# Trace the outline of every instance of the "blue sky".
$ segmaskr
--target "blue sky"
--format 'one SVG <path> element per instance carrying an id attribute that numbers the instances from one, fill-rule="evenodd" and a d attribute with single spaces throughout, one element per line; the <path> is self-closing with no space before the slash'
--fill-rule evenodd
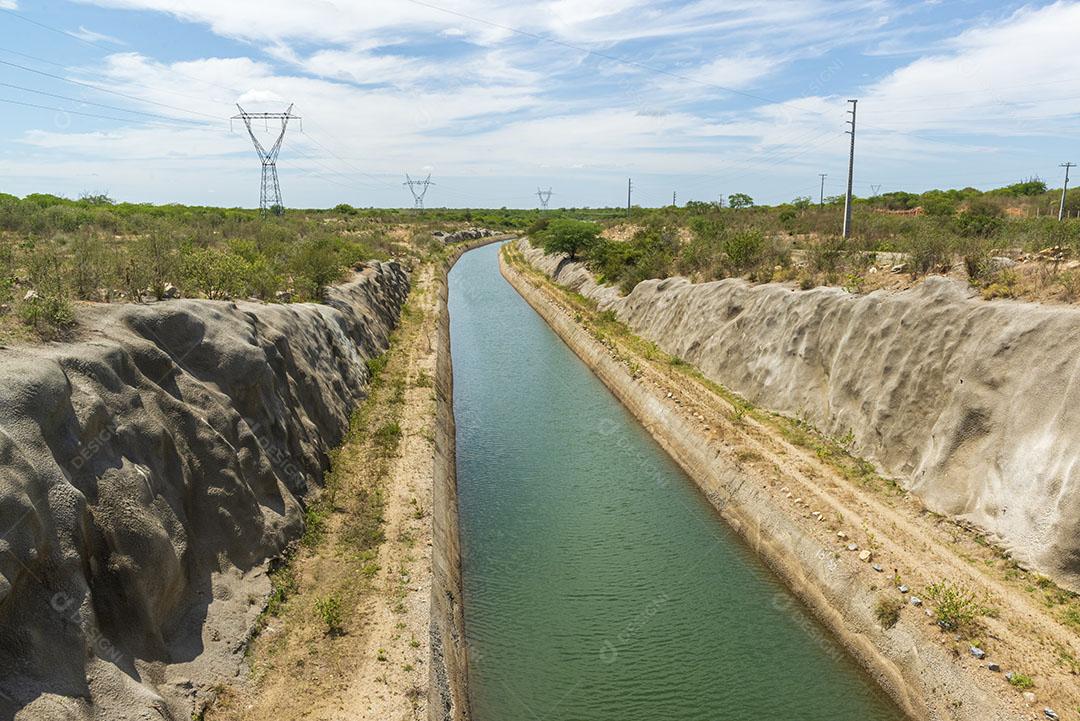
<path id="1" fill-rule="evenodd" d="M 466 0 L 109 0 L 58 1 L 0 0 L 0 192 L 105 193 L 123 200 L 249 206 L 258 204 L 259 164 L 241 126 L 228 123 L 238 101 L 251 111 L 281 111 L 291 102 L 304 123 L 289 130 L 278 165 L 286 206 L 321 207 L 346 202 L 359 206 L 411 205 L 402 177 L 433 175 L 428 205 L 534 207 L 537 185 L 555 189 L 553 205 L 594 206 L 624 204 L 627 177 L 634 177 L 636 204 L 655 205 L 743 192 L 769 204 L 818 193 L 820 173 L 828 173 L 826 194 L 842 193 L 847 162 L 846 99 L 860 98 L 856 193 L 940 187 L 995 187 L 1036 175 L 1060 187 L 1060 162 L 1080 160 L 1076 122 L 1080 112 L 1080 3 L 862 0 L 712 1 L 628 0 L 540 0 L 530 3 Z"/>

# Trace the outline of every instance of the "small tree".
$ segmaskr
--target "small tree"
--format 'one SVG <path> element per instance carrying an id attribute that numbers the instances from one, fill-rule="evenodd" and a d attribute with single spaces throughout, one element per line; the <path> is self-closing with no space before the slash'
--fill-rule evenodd
<path id="1" fill-rule="evenodd" d="M 747 194 L 741 193 L 734 193 L 729 196 L 728 201 L 729 207 L 736 209 L 748 208 L 753 206 L 754 204 L 752 197 Z"/>
<path id="2" fill-rule="evenodd" d="M 542 248 L 548 253 L 566 253 L 571 261 L 576 260 L 579 253 L 586 252 L 596 244 L 600 233 L 600 227 L 594 223 L 562 219 L 551 221 L 548 227 L 541 235 Z"/>

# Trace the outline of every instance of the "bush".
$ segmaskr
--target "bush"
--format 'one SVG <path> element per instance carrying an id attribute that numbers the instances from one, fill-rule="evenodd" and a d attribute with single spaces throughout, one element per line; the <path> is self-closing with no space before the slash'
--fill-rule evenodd
<path id="1" fill-rule="evenodd" d="M 902 600 L 891 596 L 879 598 L 875 608 L 875 615 L 882 628 L 888 630 L 895 626 L 899 622 L 901 611 L 904 605 Z"/>
<path id="2" fill-rule="evenodd" d="M 344 265 L 338 256 L 333 240 L 324 236 L 306 239 L 300 243 L 291 260 L 290 267 L 295 287 L 304 300 L 321 300 L 324 288 L 339 279 L 344 269 Z"/>
<path id="3" fill-rule="evenodd" d="M 99 236 L 84 234 L 77 237 L 71 242 L 70 247 L 73 258 L 71 278 L 76 297 L 86 300 L 99 300 L 99 290 L 106 290 L 106 300 L 111 296 L 111 290 L 116 280 L 116 258 Z"/>
<path id="4" fill-rule="evenodd" d="M 335 596 L 331 595 L 317 599 L 315 607 L 317 613 L 326 627 L 328 635 L 339 635 L 343 633 L 342 618 L 342 609 L 340 600 Z"/>
<path id="5" fill-rule="evenodd" d="M 19 310 L 23 321 L 44 339 L 54 339 L 58 337 L 74 323 L 74 313 L 70 303 L 69 290 L 65 282 L 66 274 L 65 263 L 57 250 L 50 246 L 33 249 L 28 259 L 28 279 L 33 288 L 34 295 L 21 304 Z"/>
<path id="6" fill-rule="evenodd" d="M 1009 675 L 1008 680 L 1011 685 L 1016 688 L 1022 690 L 1027 690 L 1032 688 L 1035 686 L 1034 682 L 1030 676 L 1023 674 L 1014 672 Z"/>
<path id="7" fill-rule="evenodd" d="M 185 288 L 192 289 L 211 299 L 227 299 L 246 296 L 248 287 L 248 279 L 251 267 L 243 258 L 230 252 L 211 248 L 204 249 L 189 249 L 184 253 L 182 264 L 183 284 Z"/>
<path id="8" fill-rule="evenodd" d="M 987 614 L 987 609 L 978 602 L 973 592 L 948 581 L 943 581 L 932 585 L 928 588 L 925 595 L 935 603 L 935 617 L 939 625 L 945 630 L 972 631 L 977 630 L 979 617 Z"/>
<path id="9" fill-rule="evenodd" d="M 909 255 L 912 273 L 918 275 L 934 272 L 948 267 L 952 260 L 952 250 L 951 245 L 947 237 L 940 233 L 918 232 L 908 238 L 904 239 L 900 246 L 901 250 Z"/>

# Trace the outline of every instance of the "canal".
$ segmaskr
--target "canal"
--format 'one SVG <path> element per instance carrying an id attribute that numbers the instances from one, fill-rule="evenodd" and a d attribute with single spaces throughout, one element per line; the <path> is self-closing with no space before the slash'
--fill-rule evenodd
<path id="1" fill-rule="evenodd" d="M 650 721 L 667 720 L 900 721 L 902 715 L 874 682 L 843 651 L 718 516 L 690 480 L 598 380 L 499 275 L 496 244 L 464 254 L 450 274 L 450 309 L 466 624 L 470 658 L 470 691 L 475 721 Z"/>

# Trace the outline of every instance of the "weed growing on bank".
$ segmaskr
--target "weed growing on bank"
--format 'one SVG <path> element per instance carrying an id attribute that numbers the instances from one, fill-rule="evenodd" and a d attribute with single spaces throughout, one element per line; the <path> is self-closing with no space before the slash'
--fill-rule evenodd
<path id="1" fill-rule="evenodd" d="M 887 630 L 892 628 L 899 622 L 901 611 L 904 606 L 903 600 L 891 596 L 887 596 L 879 599 L 876 604 L 875 609 L 875 616 L 883 629 Z"/>
<path id="2" fill-rule="evenodd" d="M 322 597 L 316 600 L 315 609 L 317 614 L 326 628 L 326 632 L 330 635 L 342 635 L 344 631 L 343 625 L 342 605 L 340 600 L 337 596 L 331 595 Z"/>

